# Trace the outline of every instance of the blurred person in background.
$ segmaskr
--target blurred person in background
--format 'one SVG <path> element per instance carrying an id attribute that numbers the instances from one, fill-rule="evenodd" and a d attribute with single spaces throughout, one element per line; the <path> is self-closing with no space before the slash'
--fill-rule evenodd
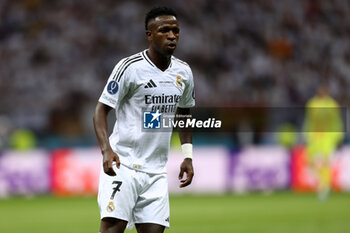
<path id="1" fill-rule="evenodd" d="M 94 118 L 95 131 L 103 156 L 103 167 L 101 171 L 98 198 L 101 216 L 101 233 L 122 233 L 128 225 L 129 230 L 135 223 L 138 233 L 160 233 L 164 231 L 165 227 L 169 227 L 169 206 L 167 174 L 165 165 L 168 159 L 168 152 L 170 144 L 171 131 L 164 132 L 159 129 L 154 132 L 149 132 L 142 130 L 141 120 L 144 116 L 145 110 L 152 114 L 150 122 L 160 119 L 160 113 L 167 113 L 174 117 L 177 108 L 179 115 L 189 115 L 189 108 L 195 106 L 193 78 L 191 69 L 188 64 L 172 56 L 177 46 L 180 29 L 175 11 L 166 7 L 156 7 L 147 13 L 145 21 L 146 36 L 149 42 L 149 48 L 141 52 L 120 61 L 115 67 L 110 76 L 96 107 Z M 192 163 L 192 133 L 178 131 L 184 156 L 179 175 L 180 187 L 184 187 L 190 184 L 194 175 Z M 107 114 L 114 108 L 116 112 L 116 123 L 112 134 L 108 139 Z"/>
<path id="2" fill-rule="evenodd" d="M 330 95 L 327 84 L 322 84 L 318 87 L 316 95 L 309 100 L 306 105 L 306 111 L 303 129 L 307 146 L 306 150 L 307 152 L 309 168 L 311 168 L 317 179 L 317 190 L 319 199 L 323 201 L 327 199 L 329 195 L 331 187 L 331 162 L 332 156 L 342 141 L 344 136 L 344 128 L 341 115 L 341 111 L 337 102 Z"/>

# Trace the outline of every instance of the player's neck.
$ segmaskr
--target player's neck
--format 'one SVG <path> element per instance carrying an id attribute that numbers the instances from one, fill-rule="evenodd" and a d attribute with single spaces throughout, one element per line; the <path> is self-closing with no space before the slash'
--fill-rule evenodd
<path id="1" fill-rule="evenodd" d="M 164 71 L 167 69 L 170 63 L 171 59 L 171 55 L 169 55 L 165 56 L 159 53 L 158 53 L 151 48 L 149 49 L 148 49 L 146 53 L 153 63 L 154 64 L 161 70 Z"/>

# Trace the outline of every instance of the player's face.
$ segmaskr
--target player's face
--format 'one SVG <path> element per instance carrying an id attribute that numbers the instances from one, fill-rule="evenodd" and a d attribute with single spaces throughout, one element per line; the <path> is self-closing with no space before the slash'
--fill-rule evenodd
<path id="1" fill-rule="evenodd" d="M 146 34 L 150 43 L 150 47 L 159 53 L 165 56 L 173 54 L 176 48 L 179 37 L 179 33 L 180 29 L 176 17 L 172 16 L 159 16 L 152 20 L 151 20 L 148 26 L 149 30 L 146 31 Z"/>

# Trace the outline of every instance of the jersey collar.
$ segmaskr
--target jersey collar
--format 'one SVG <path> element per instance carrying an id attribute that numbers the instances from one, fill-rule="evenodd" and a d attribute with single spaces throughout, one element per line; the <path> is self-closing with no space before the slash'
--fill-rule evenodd
<path id="1" fill-rule="evenodd" d="M 166 72 L 168 69 L 172 67 L 172 57 L 171 55 L 170 63 L 166 70 L 163 71 L 158 68 L 151 60 L 148 56 L 147 53 L 148 49 L 146 49 L 141 53 L 145 60 L 153 67 L 158 70 L 162 72 Z"/>

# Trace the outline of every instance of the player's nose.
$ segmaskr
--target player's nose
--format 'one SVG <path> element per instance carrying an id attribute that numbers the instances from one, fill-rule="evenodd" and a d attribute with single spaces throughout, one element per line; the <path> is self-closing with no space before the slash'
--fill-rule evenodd
<path id="1" fill-rule="evenodd" d="M 175 40 L 176 39 L 176 35 L 175 34 L 171 29 L 168 34 L 168 39 L 171 40 Z"/>

